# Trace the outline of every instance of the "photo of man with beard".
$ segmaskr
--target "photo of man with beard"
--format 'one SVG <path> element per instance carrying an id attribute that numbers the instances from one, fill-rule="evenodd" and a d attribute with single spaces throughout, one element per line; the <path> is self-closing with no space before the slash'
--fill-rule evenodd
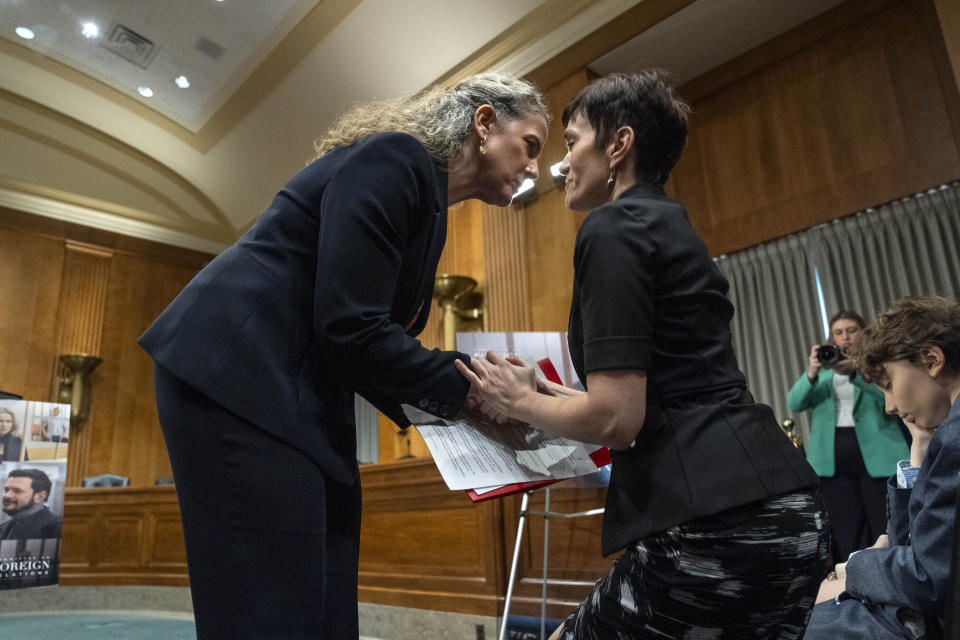
<path id="1" fill-rule="evenodd" d="M 12 519 L 0 526 L 0 540 L 21 539 L 35 539 L 60 538 L 62 520 L 45 503 L 50 494 L 52 483 L 48 475 L 40 469 L 12 469 L 5 482 L 2 500 L 2 511 Z"/>

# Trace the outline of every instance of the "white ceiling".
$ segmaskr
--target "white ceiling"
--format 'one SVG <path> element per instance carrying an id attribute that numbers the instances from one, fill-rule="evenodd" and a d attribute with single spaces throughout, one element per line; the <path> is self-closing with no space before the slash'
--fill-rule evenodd
<path id="1" fill-rule="evenodd" d="M 123 0 L 40 0 L 13 2 L 7 0 L 0 3 L 0 36 L 58 61 L 138 99 L 137 88 L 142 85 L 153 88 L 154 95 L 144 103 L 194 132 L 219 108 L 240 83 L 316 4 L 318 0 L 223 0 L 172 0 L 131 2 Z M 100 36 L 90 40 L 81 34 L 81 25 L 89 22 L 99 26 Z M 37 34 L 32 40 L 23 40 L 14 33 L 17 26 L 26 26 Z M 191 82 L 189 89 L 179 89 L 173 79 L 184 74 Z"/>
<path id="2" fill-rule="evenodd" d="M 279 187 L 311 157 L 312 141 L 345 108 L 357 101 L 413 93 L 445 77 L 483 65 L 527 74 L 643 0 L 341 0 L 0 0 L 0 205 L 205 251 L 218 251 L 253 221 Z M 588 66 L 598 73 L 655 65 L 671 70 L 682 81 L 698 76 L 833 6 L 840 0 L 698 0 Z M 136 64 L 102 46 L 118 24 L 125 28 L 120 49 L 143 58 Z M 88 41 L 79 34 L 80 25 L 87 20 L 99 23 L 101 39 Z M 33 28 L 38 37 L 26 42 L 13 32 L 18 25 Z M 190 89 L 177 89 L 171 80 L 182 73 L 191 79 Z M 155 96 L 147 100 L 135 92 L 140 84 L 153 87 Z M 223 53 L 218 59 L 208 53 L 217 46 Z"/>

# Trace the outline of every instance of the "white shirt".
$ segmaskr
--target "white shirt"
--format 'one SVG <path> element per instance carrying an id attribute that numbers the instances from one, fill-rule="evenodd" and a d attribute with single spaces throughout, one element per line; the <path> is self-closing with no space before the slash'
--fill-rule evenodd
<path id="1" fill-rule="evenodd" d="M 854 387 L 848 376 L 835 373 L 833 377 L 834 398 L 835 402 L 836 424 L 837 428 L 850 428 L 854 427 L 853 407 L 854 403 Z"/>

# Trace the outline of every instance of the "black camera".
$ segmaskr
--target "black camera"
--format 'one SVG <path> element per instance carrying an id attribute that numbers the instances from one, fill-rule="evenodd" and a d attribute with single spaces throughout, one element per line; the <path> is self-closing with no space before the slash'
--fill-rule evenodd
<path id="1" fill-rule="evenodd" d="M 824 368 L 832 369 L 840 362 L 846 358 L 844 350 L 834 345 L 826 344 L 817 347 L 816 355 L 817 359 Z"/>

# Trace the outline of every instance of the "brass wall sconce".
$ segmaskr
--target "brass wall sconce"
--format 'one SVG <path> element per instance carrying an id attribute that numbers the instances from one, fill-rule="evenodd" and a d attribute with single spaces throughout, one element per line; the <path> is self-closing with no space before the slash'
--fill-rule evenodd
<path id="1" fill-rule="evenodd" d="M 782 428 L 785 433 L 795 446 L 799 448 L 801 444 L 799 437 L 794 431 L 794 423 L 792 419 L 787 418 L 782 421 Z"/>
<path id="2" fill-rule="evenodd" d="M 71 423 L 76 426 L 86 421 L 89 416 L 91 401 L 91 374 L 103 360 L 98 357 L 85 354 L 66 354 L 59 357 L 63 366 L 59 381 L 57 396 L 59 402 L 71 404 Z"/>
<path id="3" fill-rule="evenodd" d="M 458 319 L 458 328 L 460 332 L 479 331 L 486 331 L 486 317 L 484 313 L 483 306 L 484 297 L 482 293 L 478 291 L 472 291 L 458 297 L 454 304 L 454 312 Z"/>
<path id="4" fill-rule="evenodd" d="M 462 318 L 469 325 L 475 327 L 483 322 L 482 301 L 482 294 L 474 291 L 478 283 L 474 279 L 464 276 L 444 274 L 436 277 L 433 293 L 443 311 L 444 349 L 449 350 L 456 350 L 456 335 L 458 327 L 458 319 Z"/>

